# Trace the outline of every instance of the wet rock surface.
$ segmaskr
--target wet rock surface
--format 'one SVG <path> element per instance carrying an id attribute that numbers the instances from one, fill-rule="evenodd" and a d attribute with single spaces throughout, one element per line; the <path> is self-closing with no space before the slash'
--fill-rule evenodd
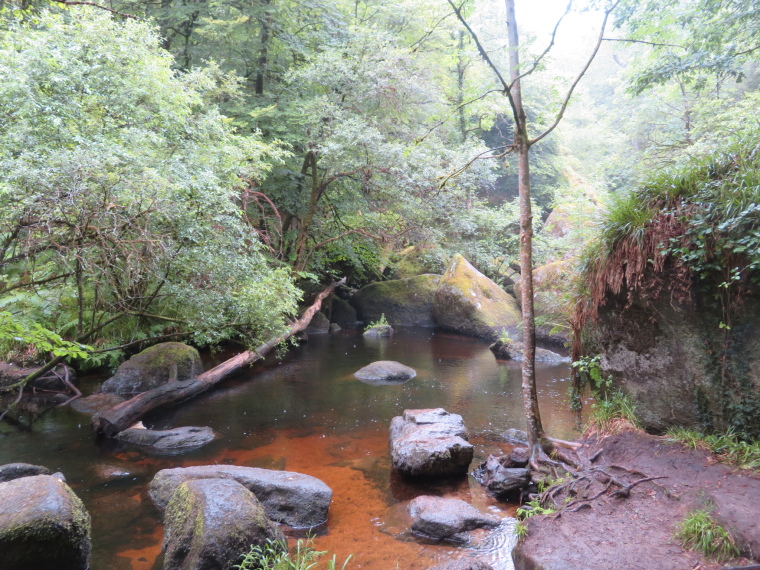
<path id="1" fill-rule="evenodd" d="M 233 479 L 252 492 L 263 506 L 268 518 L 295 528 L 307 528 L 316 526 L 325 522 L 332 495 L 331 489 L 322 481 L 314 477 L 299 473 L 240 466 L 211 465 L 194 467 L 167 469 L 159 471 L 151 482 L 149 492 L 151 498 L 159 509 L 164 509 L 175 490 L 182 482 L 203 479 Z"/>
<path id="2" fill-rule="evenodd" d="M 166 342 L 149 347 L 121 364 L 114 375 L 103 383 L 100 392 L 115 393 L 122 396 L 132 396 L 160 386 L 172 380 L 181 381 L 191 379 L 203 371 L 200 356 L 196 349 L 183 343 L 175 342 Z"/>
<path id="3" fill-rule="evenodd" d="M 115 438 L 124 442 L 149 448 L 162 453 L 177 453 L 200 447 L 209 443 L 216 438 L 216 434 L 211 427 L 194 427 L 187 426 L 164 430 L 158 430 L 135 428 L 129 428 L 117 434 Z"/>
<path id="4" fill-rule="evenodd" d="M 498 340 L 489 347 L 490 349 L 498 359 L 507 360 L 522 361 L 524 343 L 513 340 L 506 342 L 502 340 Z M 558 363 L 570 362 L 570 358 L 546 349 L 536 347 L 535 352 L 535 362 Z"/>
<path id="5" fill-rule="evenodd" d="M 275 524 L 267 518 L 263 507 L 252 493 L 236 481 L 229 479 L 202 479 L 186 481 L 176 488 L 167 506 L 164 516 L 164 570 L 226 570 L 238 562 L 251 546 L 264 546 L 268 540 L 285 541 L 284 536 Z"/>
<path id="6" fill-rule="evenodd" d="M 105 411 L 125 401 L 126 398 L 113 393 L 97 393 L 92 395 L 75 400 L 69 405 L 73 410 L 83 414 L 94 415 L 97 413 Z"/>
<path id="7" fill-rule="evenodd" d="M 307 334 L 324 334 L 328 333 L 330 326 L 330 322 L 323 312 L 319 311 L 315 313 L 306 329 L 303 331 Z"/>
<path id="8" fill-rule="evenodd" d="M 457 560 L 438 565 L 429 569 L 430 570 L 494 570 L 492 566 L 485 562 L 477 560 L 470 561 L 466 560 Z"/>
<path id="9" fill-rule="evenodd" d="M 469 541 L 468 532 L 480 528 L 493 529 L 501 523 L 499 518 L 483 514 L 465 501 L 434 496 L 420 496 L 411 501 L 407 508 L 414 520 L 411 527 L 414 532 L 423 536 L 437 540 L 444 540 L 459 543 L 465 543 Z"/>
<path id="10" fill-rule="evenodd" d="M 501 434 L 501 436 L 504 440 L 504 441 L 513 445 L 522 446 L 527 446 L 529 445 L 527 433 L 521 430 L 513 428 L 510 428 Z"/>
<path id="11" fill-rule="evenodd" d="M 45 467 L 26 463 L 13 463 L 0 466 L 0 483 L 9 481 L 20 478 L 38 475 L 52 475 L 51 471 Z"/>
<path id="12" fill-rule="evenodd" d="M 530 469 L 520 467 L 513 467 L 514 463 L 509 456 L 497 457 L 490 455 L 486 461 L 473 471 L 472 475 L 477 481 L 486 487 L 491 494 L 500 499 L 513 496 L 529 486 L 531 479 Z"/>
<path id="13" fill-rule="evenodd" d="M 370 327 L 363 332 L 363 336 L 369 338 L 378 338 L 389 337 L 393 335 L 393 328 L 389 325 L 378 325 Z"/>
<path id="14" fill-rule="evenodd" d="M 373 385 L 398 384 L 406 381 L 416 376 L 416 370 L 395 361 L 376 361 L 362 368 L 354 374 L 356 378 L 365 383 Z"/>
<path id="15" fill-rule="evenodd" d="M 0 484 L 0 566 L 5 570 L 87 570 L 91 544 L 90 539 L 91 527 L 90 518 L 81 501 L 59 476 L 52 475 L 36 475 L 20 477 Z"/>
<path id="16" fill-rule="evenodd" d="M 423 476 L 453 476 L 466 474 L 474 453 L 473 446 L 468 442 L 469 437 L 461 416 L 456 414 L 451 414 L 441 408 L 433 409 L 405 410 L 402 416 L 393 417 L 390 429 L 390 451 L 393 468 L 405 475 L 418 477 Z"/>

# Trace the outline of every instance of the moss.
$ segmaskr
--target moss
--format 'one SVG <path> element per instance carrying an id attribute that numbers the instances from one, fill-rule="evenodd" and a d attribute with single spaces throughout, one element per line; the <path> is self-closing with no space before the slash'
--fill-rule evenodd
<path id="1" fill-rule="evenodd" d="M 359 318 L 365 322 L 377 321 L 384 313 L 390 325 L 411 326 L 434 326 L 432 315 L 432 308 L 433 296 L 440 279 L 439 275 L 422 275 L 412 278 L 373 283 L 363 288 L 351 298 L 351 303 L 356 307 Z"/>

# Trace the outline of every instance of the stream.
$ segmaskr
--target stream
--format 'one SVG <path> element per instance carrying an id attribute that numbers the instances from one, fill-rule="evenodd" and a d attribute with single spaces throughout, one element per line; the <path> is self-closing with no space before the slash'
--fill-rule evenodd
<path id="1" fill-rule="evenodd" d="M 511 450 L 498 436 L 509 427 L 524 429 L 519 363 L 496 361 L 485 341 L 427 329 L 400 328 L 391 339 L 364 339 L 357 330 L 309 337 L 309 342 L 288 352 L 282 361 L 269 360 L 227 381 L 210 393 L 144 419 L 145 426 L 160 429 L 181 426 L 210 426 L 222 436 L 206 447 L 179 455 L 156 455 L 113 441 L 96 442 L 87 417 L 68 408 L 54 409 L 35 423 L 32 432 L 18 432 L 7 426 L 0 427 L 0 463 L 27 462 L 63 472 L 70 486 L 83 500 L 93 520 L 92 570 L 159 570 L 163 532 L 159 514 L 146 494 L 154 473 L 163 468 L 209 464 L 230 464 L 296 471 L 320 478 L 334 490 L 327 525 L 314 531 L 314 547 L 337 555 L 338 569 L 347 555 L 354 555 L 347 568 L 421 570 L 453 558 L 477 557 L 490 563 L 497 570 L 512 569 L 510 554 L 514 541 L 514 504 L 501 503 L 489 497 L 471 475 L 456 482 L 415 483 L 392 474 L 388 452 L 388 430 L 391 419 L 407 408 L 442 408 L 462 415 L 476 449 L 473 468 L 489 455 Z M 470 544 L 458 547 L 422 540 L 410 534 L 405 502 L 424 493 L 464 499 L 479 509 L 505 519 L 495 531 L 474 531 Z M 547 433 L 560 438 L 577 438 L 577 417 L 568 409 L 569 365 L 535 364 L 542 417 Z M 417 370 L 417 377 L 401 385 L 371 386 L 354 379 L 353 372 L 375 360 L 396 360 Z M 211 367 L 231 354 L 219 353 L 205 359 L 205 367 Z M 98 384 L 84 384 L 84 394 L 94 391 Z M 290 546 L 304 534 L 291 534 Z"/>

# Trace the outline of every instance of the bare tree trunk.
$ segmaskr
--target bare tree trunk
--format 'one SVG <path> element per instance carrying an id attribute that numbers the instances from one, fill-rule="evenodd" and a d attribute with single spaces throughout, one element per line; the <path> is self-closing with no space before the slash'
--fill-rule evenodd
<path id="1" fill-rule="evenodd" d="M 532 257 L 532 217 L 529 155 L 530 143 L 528 136 L 526 114 L 522 104 L 519 59 L 519 41 L 513 0 L 506 0 L 511 91 L 515 114 L 515 138 L 514 143 L 517 155 L 519 203 L 520 207 L 520 248 L 521 296 L 523 336 L 522 383 L 523 398 L 527 422 L 527 434 L 532 449 L 539 445 L 545 437 L 539 411 L 535 378 L 535 326 L 533 292 Z"/>
<path id="2" fill-rule="evenodd" d="M 92 419 L 92 425 L 96 433 L 112 437 L 137 422 L 148 413 L 158 408 L 177 403 L 201 394 L 239 370 L 259 360 L 281 342 L 306 328 L 315 314 L 320 310 L 322 302 L 333 292 L 335 288 L 345 282 L 345 278 L 340 281 L 332 284 L 320 293 L 315 301 L 285 333 L 271 339 L 254 350 L 245 351 L 188 381 L 182 382 L 171 382 L 138 395 L 110 409 L 95 415 Z"/>

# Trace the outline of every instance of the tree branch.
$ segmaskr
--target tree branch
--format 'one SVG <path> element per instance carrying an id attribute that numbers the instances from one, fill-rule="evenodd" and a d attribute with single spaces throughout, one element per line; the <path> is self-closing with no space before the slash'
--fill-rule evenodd
<path id="1" fill-rule="evenodd" d="M 118 11 L 98 4 L 93 2 L 84 1 L 64 0 L 53 0 L 56 2 L 63 5 L 68 6 L 84 5 L 98 8 L 123 17 L 132 19 L 140 21 L 146 21 L 134 15 L 130 14 L 123 13 Z"/>

